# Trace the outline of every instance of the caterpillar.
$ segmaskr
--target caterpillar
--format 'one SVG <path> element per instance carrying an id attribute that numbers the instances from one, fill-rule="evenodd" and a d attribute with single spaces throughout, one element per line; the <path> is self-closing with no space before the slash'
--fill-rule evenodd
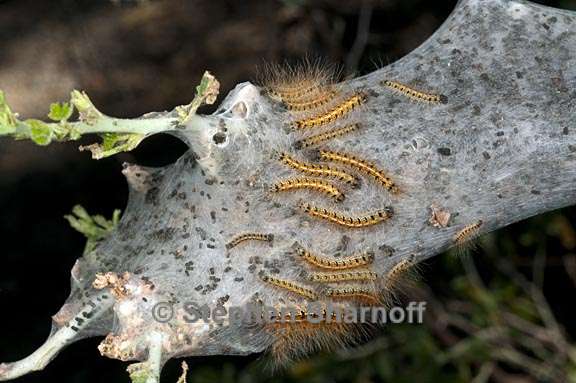
<path id="1" fill-rule="evenodd" d="M 428 93 L 417 90 L 399 82 L 395 81 L 387 80 L 383 80 L 381 84 L 402 94 L 412 99 L 417 101 L 437 104 L 439 103 L 446 104 L 448 101 L 448 99 L 445 95 L 439 94 Z"/>
<path id="2" fill-rule="evenodd" d="M 412 253 L 408 258 L 401 261 L 395 265 L 390 269 L 386 275 L 384 282 L 384 287 L 393 297 L 395 288 L 398 283 L 400 277 L 408 270 L 412 268 L 415 264 L 415 257 Z"/>
<path id="3" fill-rule="evenodd" d="M 333 298 L 341 298 L 345 299 L 354 298 L 365 301 L 375 304 L 380 303 L 380 299 L 375 292 L 371 289 L 360 287 L 345 287 L 343 288 L 330 289 L 326 293 L 327 296 Z"/>
<path id="4" fill-rule="evenodd" d="M 325 113 L 313 117 L 297 120 L 292 125 L 297 129 L 307 129 L 321 126 L 332 122 L 343 117 L 359 106 L 367 101 L 367 96 L 363 93 L 356 93 L 332 109 Z"/>
<path id="5" fill-rule="evenodd" d="M 309 100 L 329 84 L 333 83 L 336 76 L 336 71 L 334 67 L 327 65 L 323 65 L 319 62 L 313 63 L 306 61 L 302 63 L 294 66 L 288 65 L 266 65 L 260 73 L 260 81 L 271 96 L 278 98 L 285 102 L 302 102 Z"/>
<path id="6" fill-rule="evenodd" d="M 340 128 L 335 129 L 322 133 L 310 136 L 300 140 L 296 141 L 295 146 L 296 149 L 301 149 L 306 148 L 317 145 L 324 142 L 350 133 L 360 129 L 360 124 L 350 124 Z"/>
<path id="7" fill-rule="evenodd" d="M 270 94 L 282 100 L 287 106 L 291 104 L 296 104 L 305 103 L 313 101 L 318 93 L 322 93 L 322 89 L 321 84 L 311 82 L 307 82 L 298 87 L 292 90 L 277 90 L 271 89 Z"/>
<path id="8" fill-rule="evenodd" d="M 226 248 L 229 250 L 235 247 L 241 243 L 247 241 L 263 241 L 272 242 L 274 238 L 274 234 L 251 233 L 246 233 L 240 235 L 236 237 L 226 244 Z"/>
<path id="9" fill-rule="evenodd" d="M 453 240 L 456 246 L 460 247 L 460 250 L 463 250 L 464 245 L 474 239 L 478 234 L 479 230 L 483 224 L 483 220 L 479 220 L 476 222 L 468 225 L 461 230 L 454 236 Z"/>
<path id="10" fill-rule="evenodd" d="M 305 203 L 301 203 L 299 208 L 311 216 L 322 219 L 350 228 L 360 228 L 378 224 L 387 220 L 393 216 L 393 211 L 391 207 L 387 207 L 365 216 L 356 217 L 346 216 L 340 213 L 332 211 Z"/>
<path id="11" fill-rule="evenodd" d="M 284 164 L 293 169 L 313 176 L 335 178 L 354 187 L 358 186 L 358 180 L 352 175 L 342 170 L 325 165 L 313 164 L 302 162 L 295 159 L 286 153 L 280 153 L 279 160 Z"/>
<path id="12" fill-rule="evenodd" d="M 307 250 L 301 247 L 297 248 L 297 254 L 307 262 L 314 266 L 325 269 L 337 270 L 350 269 L 368 265 L 372 263 L 374 259 L 374 253 L 365 253 L 340 259 L 322 257 L 314 254 Z"/>
<path id="13" fill-rule="evenodd" d="M 313 95 L 314 97 L 308 100 L 304 100 L 291 98 L 282 97 L 284 103 L 287 109 L 294 112 L 301 112 L 309 110 L 316 109 L 323 106 L 327 104 L 334 99 L 337 94 L 335 91 L 329 89 L 319 88 Z"/>
<path id="14" fill-rule="evenodd" d="M 284 180 L 277 183 L 272 187 L 272 191 L 275 192 L 288 191 L 296 189 L 306 189 L 306 188 L 322 192 L 330 196 L 339 202 L 343 201 L 345 199 L 345 195 L 335 186 L 325 181 L 316 179 L 308 178 L 294 178 L 292 179 Z"/>
<path id="15" fill-rule="evenodd" d="M 296 93 L 304 91 L 317 85 L 320 85 L 321 81 L 316 81 L 312 79 L 297 79 L 290 83 L 273 85 L 274 90 L 278 92 L 291 93 Z"/>
<path id="16" fill-rule="evenodd" d="M 311 300 L 317 300 L 318 296 L 313 290 L 288 280 L 276 278 L 269 276 L 262 276 L 263 283 L 264 282 L 280 288 L 287 290 L 304 297 Z"/>
<path id="17" fill-rule="evenodd" d="M 400 191 L 395 184 L 390 178 L 386 176 L 384 172 L 369 162 L 347 154 L 333 151 L 321 150 L 320 153 L 320 158 L 325 161 L 338 162 L 356 169 L 363 173 L 367 174 L 372 177 L 386 189 L 393 193 L 397 193 Z"/>
<path id="18" fill-rule="evenodd" d="M 266 326 L 266 329 L 274 341 L 271 347 L 272 367 L 285 366 L 291 363 L 296 359 L 302 358 L 303 356 L 321 349 L 337 349 L 341 348 L 343 344 L 349 344 L 365 335 L 366 327 L 356 323 L 347 323 L 342 320 L 332 316 L 325 315 L 317 324 L 307 320 L 284 322 L 275 322 Z M 330 320 L 325 319 L 331 317 Z"/>
<path id="19" fill-rule="evenodd" d="M 333 283 L 349 281 L 373 281 L 377 279 L 377 274 L 371 271 L 352 271 L 348 272 L 326 273 L 312 273 L 309 277 L 310 281 L 320 283 Z"/>
<path id="20" fill-rule="evenodd" d="M 272 323 L 296 323 L 308 321 L 309 316 L 321 320 L 315 322 L 326 322 L 338 320 L 342 320 L 343 318 L 342 308 L 338 307 L 328 310 L 324 307 L 320 310 L 316 306 L 314 311 L 307 311 L 302 308 L 295 309 L 291 307 L 276 307 L 274 307 L 276 314 L 271 318 L 275 321 Z"/>
<path id="21" fill-rule="evenodd" d="M 394 266 L 387 274 L 387 279 L 391 279 L 391 278 L 400 274 L 409 269 L 414 263 L 414 255 L 410 255 L 408 258 L 403 260 Z"/>

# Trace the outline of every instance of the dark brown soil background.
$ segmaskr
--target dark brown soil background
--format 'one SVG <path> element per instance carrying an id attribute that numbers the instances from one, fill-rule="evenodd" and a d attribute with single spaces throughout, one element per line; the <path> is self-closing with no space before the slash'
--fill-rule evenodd
<path id="1" fill-rule="evenodd" d="M 344 75 L 363 74 L 405 55 L 429 37 L 448 16 L 457 1 L 403 0 L 377 0 L 371 1 L 333 0 L 318 1 L 304 0 L 177 0 L 129 2 L 98 0 L 58 0 L 54 1 L 0 0 L 0 85 L 14 109 L 25 117 L 44 117 L 51 102 L 66 100 L 71 89 L 84 89 L 103 113 L 119 117 L 134 117 L 150 111 L 165 110 L 190 101 L 203 71 L 210 70 L 222 83 L 222 97 L 239 82 L 256 79 L 258 65 L 266 61 L 292 60 L 307 56 L 320 57 L 342 66 Z M 173 162 L 186 148 L 172 137 L 157 136 L 148 140 L 134 152 L 99 161 L 90 160 L 88 153 L 77 152 L 78 143 L 55 144 L 43 149 L 30 143 L 0 139 L 0 361 L 11 361 L 27 355 L 44 341 L 50 330 L 50 318 L 65 300 L 69 291 L 69 271 L 83 249 L 84 241 L 61 217 L 79 202 L 90 212 L 109 216 L 114 208 L 124 208 L 128 191 L 120 171 L 124 160 L 154 167 Z M 96 347 L 100 340 L 87 340 L 70 347 L 43 372 L 22 378 L 17 382 L 128 382 L 124 363 L 100 357 Z M 242 368 L 254 358 L 207 358 L 201 362 L 218 366 L 225 360 Z M 576 0 L 539 1 L 548 5 L 576 10 Z M 172 362 L 167 366 L 168 377 L 176 377 L 180 363 Z M 366 44 L 357 41 L 358 31 L 364 28 L 369 32 Z M 559 283 L 555 292 L 561 295 L 566 285 Z"/>

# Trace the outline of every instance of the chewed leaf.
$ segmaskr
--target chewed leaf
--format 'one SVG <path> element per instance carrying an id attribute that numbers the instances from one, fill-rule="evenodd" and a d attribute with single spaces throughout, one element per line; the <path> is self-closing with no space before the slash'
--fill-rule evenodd
<path id="1" fill-rule="evenodd" d="M 210 72 L 206 71 L 202 77 L 201 84 L 196 87 L 196 96 L 203 98 L 204 103 L 209 105 L 213 104 L 216 100 L 219 90 L 220 85 L 218 81 Z"/>
<path id="2" fill-rule="evenodd" d="M 85 92 L 81 92 L 77 90 L 73 90 L 71 93 L 71 103 L 75 106 L 79 113 L 81 121 L 89 125 L 95 123 L 95 121 L 102 117 L 103 115 L 93 104 Z"/>
<path id="3" fill-rule="evenodd" d="M 177 107 L 176 110 L 181 121 L 185 121 L 195 114 L 197 110 L 201 105 L 206 104 L 210 105 L 214 103 L 219 93 L 220 83 L 209 71 L 205 71 L 200 83 L 196 88 L 196 95 L 190 104 Z"/>
<path id="4" fill-rule="evenodd" d="M 100 159 L 114 155 L 118 153 L 130 151 L 137 147 L 145 137 L 145 134 L 127 133 L 106 133 L 101 135 L 103 139 L 102 144 L 93 144 L 79 147 L 81 151 L 88 150 L 92 153 L 92 159 Z"/>

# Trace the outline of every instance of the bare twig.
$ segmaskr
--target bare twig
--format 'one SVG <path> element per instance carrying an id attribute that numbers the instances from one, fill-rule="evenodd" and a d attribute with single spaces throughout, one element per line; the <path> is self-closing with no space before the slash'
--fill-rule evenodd
<path id="1" fill-rule="evenodd" d="M 370 0 L 364 0 L 361 6 L 358 20 L 358 24 L 356 38 L 346 60 L 346 75 L 350 76 L 356 73 L 360 61 L 369 39 L 370 26 L 372 15 L 372 4 Z"/>

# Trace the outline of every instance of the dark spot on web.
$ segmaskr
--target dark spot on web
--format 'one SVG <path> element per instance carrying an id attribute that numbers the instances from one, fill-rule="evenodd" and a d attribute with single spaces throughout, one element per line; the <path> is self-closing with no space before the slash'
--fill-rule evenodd
<path id="1" fill-rule="evenodd" d="M 440 155 L 446 156 L 450 156 L 451 154 L 451 149 L 449 148 L 438 148 L 437 151 Z"/>

